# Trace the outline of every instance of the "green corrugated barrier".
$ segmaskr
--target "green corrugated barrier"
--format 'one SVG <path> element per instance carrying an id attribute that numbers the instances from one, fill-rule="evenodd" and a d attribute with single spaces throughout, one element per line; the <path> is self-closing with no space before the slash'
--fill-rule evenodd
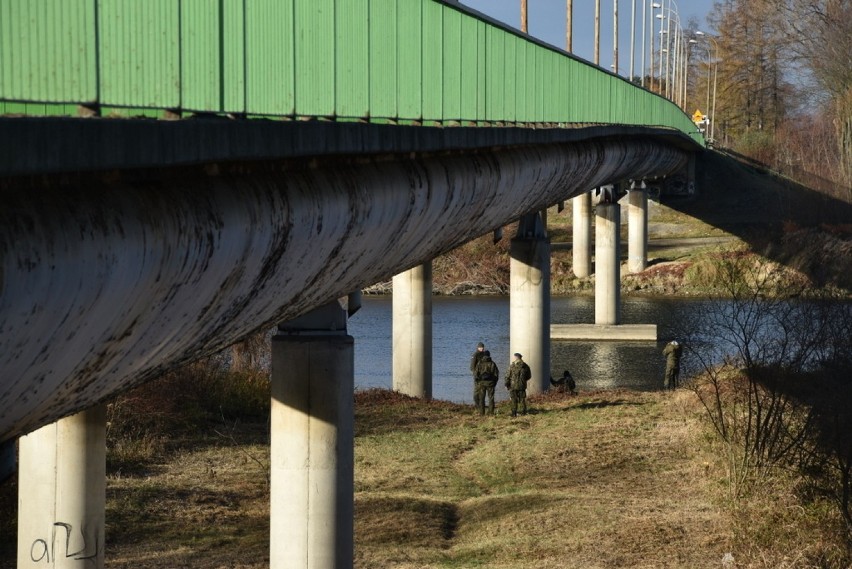
<path id="1" fill-rule="evenodd" d="M 673 103 L 589 63 L 452 4 L 432 0 L 114 0 L 3 0 L 0 4 L 0 113 L 46 115 L 67 114 L 78 105 L 110 110 L 112 116 L 152 115 L 151 110 L 185 113 L 212 113 L 275 117 L 318 117 L 334 120 L 489 126 L 507 124 L 562 126 L 583 123 L 653 126 L 680 130 L 702 145 L 705 141 L 689 117 Z"/>

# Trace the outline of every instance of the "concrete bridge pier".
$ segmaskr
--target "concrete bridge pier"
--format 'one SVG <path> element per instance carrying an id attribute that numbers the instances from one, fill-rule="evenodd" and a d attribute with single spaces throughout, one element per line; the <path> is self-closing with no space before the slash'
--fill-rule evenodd
<path id="1" fill-rule="evenodd" d="M 279 325 L 279 333 L 272 340 L 272 395 L 271 424 L 270 569 L 350 569 L 353 565 L 354 467 L 354 340 L 346 331 L 346 309 L 337 300 L 294 320 Z"/>
<path id="2" fill-rule="evenodd" d="M 392 296 L 393 310 L 392 333 L 393 389 L 404 394 L 429 400 L 432 396 L 432 264 L 428 262 L 393 277 L 393 292 Z"/>
<path id="3" fill-rule="evenodd" d="M 19 439 L 19 495 L 17 568 L 22 569 L 31 567 L 72 568 L 103 568 L 106 476 L 106 407 L 99 405 L 41 428 Z"/>
<path id="4" fill-rule="evenodd" d="M 532 395 L 547 390 L 550 374 L 550 242 L 545 234 L 541 216 L 537 212 L 523 216 L 520 221 L 517 235 L 510 242 L 510 355 L 517 352 L 522 354 L 524 360 L 531 367 L 532 378 L 528 384 L 527 392 Z"/>
<path id="5" fill-rule="evenodd" d="M 592 273 L 591 260 L 591 241 L 592 217 L 591 192 L 586 192 L 572 199 L 573 215 L 572 240 L 572 256 L 573 272 L 577 278 L 586 278 Z"/>
<path id="6" fill-rule="evenodd" d="M 635 181 L 631 186 L 628 196 L 628 263 L 627 268 L 630 273 L 636 273 L 644 271 L 647 266 L 648 236 L 648 200 L 645 182 L 643 180 L 640 186 L 636 186 Z"/>
<path id="7" fill-rule="evenodd" d="M 620 207 L 613 197 L 611 200 L 603 201 L 596 206 L 595 235 L 595 325 L 615 325 L 620 323 Z"/>

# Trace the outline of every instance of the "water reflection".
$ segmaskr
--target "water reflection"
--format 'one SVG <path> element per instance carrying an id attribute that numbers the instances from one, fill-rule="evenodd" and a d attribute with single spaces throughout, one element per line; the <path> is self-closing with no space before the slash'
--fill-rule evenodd
<path id="1" fill-rule="evenodd" d="M 622 317 L 625 324 L 657 324 L 660 342 L 618 342 L 554 341 L 551 347 L 551 374 L 557 378 L 565 369 L 570 370 L 580 390 L 623 388 L 637 390 L 656 390 L 662 388 L 665 362 L 661 352 L 666 341 L 673 338 L 692 320 L 707 323 L 714 313 L 718 316 L 733 308 L 730 302 L 717 300 L 663 297 L 622 297 Z M 509 297 L 433 297 L 433 394 L 435 398 L 461 402 L 472 402 L 473 382 L 469 372 L 470 358 L 479 340 L 485 343 L 503 374 L 508 368 L 512 351 L 509 345 Z M 350 333 L 355 337 L 355 383 L 358 388 L 391 387 L 391 326 L 392 302 L 390 297 L 365 297 L 361 310 L 349 322 Z M 594 321 L 594 298 L 590 296 L 553 297 L 551 304 L 552 323 L 590 323 Z M 509 395 L 500 383 L 496 397 L 504 401 Z M 700 337 L 700 329 L 692 331 L 692 337 Z"/>
<path id="2" fill-rule="evenodd" d="M 433 302 L 433 393 L 435 398 L 468 403 L 472 400 L 472 381 L 468 366 L 477 341 L 483 340 L 503 373 L 507 369 L 512 351 L 509 345 L 509 302 L 507 297 L 434 297 Z M 555 341 L 551 349 L 552 374 L 559 377 L 564 369 L 570 370 L 580 390 L 615 388 L 649 390 L 661 388 L 664 363 L 661 353 L 663 342 L 579 342 Z M 391 325 L 392 303 L 390 297 L 365 297 L 361 310 L 349 322 L 350 333 L 355 337 L 355 383 L 358 388 L 391 387 Z M 670 337 L 680 315 L 696 308 L 701 301 L 664 298 L 628 298 L 622 300 L 622 314 L 625 323 L 657 323 L 661 340 Z M 589 296 L 576 297 L 553 297 L 551 307 L 553 323 L 592 322 L 594 318 L 594 299 Z M 509 396 L 500 383 L 497 396 L 502 401 Z"/>

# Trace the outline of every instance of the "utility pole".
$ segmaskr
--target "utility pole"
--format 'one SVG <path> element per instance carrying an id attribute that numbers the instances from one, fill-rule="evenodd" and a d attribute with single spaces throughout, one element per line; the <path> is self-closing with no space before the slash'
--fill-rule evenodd
<path id="1" fill-rule="evenodd" d="M 613 69 L 615 74 L 619 74 L 618 45 L 618 0 L 613 0 Z"/>
<path id="2" fill-rule="evenodd" d="M 632 0 L 631 19 L 630 51 L 630 71 L 629 78 L 632 83 L 634 79 L 635 67 L 635 38 L 636 16 L 636 0 Z"/>
<path id="3" fill-rule="evenodd" d="M 595 7 L 595 34 L 594 61 L 595 65 L 600 65 L 600 20 L 601 0 L 596 0 Z"/>
<path id="4" fill-rule="evenodd" d="M 566 13 L 566 49 L 569 53 L 573 53 L 573 44 L 572 40 L 573 30 L 573 0 L 567 0 Z"/>
<path id="5" fill-rule="evenodd" d="M 646 65 L 645 67 L 646 47 L 646 0 L 642 0 L 642 29 L 641 52 L 641 87 L 645 86 L 645 73 Z"/>

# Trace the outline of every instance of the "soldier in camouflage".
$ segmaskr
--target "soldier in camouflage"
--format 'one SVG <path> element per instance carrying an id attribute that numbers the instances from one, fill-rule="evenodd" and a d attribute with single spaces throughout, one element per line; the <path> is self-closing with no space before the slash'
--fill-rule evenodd
<path id="1" fill-rule="evenodd" d="M 496 385 L 499 379 L 499 372 L 498 368 L 491 358 L 489 351 L 485 350 L 477 363 L 475 373 L 475 392 L 474 397 L 476 405 L 480 415 L 484 415 L 486 407 L 486 397 L 488 400 L 488 414 L 493 415 L 495 410 L 494 395 Z"/>
<path id="2" fill-rule="evenodd" d="M 667 357 L 664 381 L 664 389 L 676 389 L 678 385 L 679 365 L 682 352 L 683 346 L 675 340 L 667 344 L 663 351 L 663 355 Z"/>
<path id="3" fill-rule="evenodd" d="M 473 354 L 471 358 L 470 367 L 470 371 L 473 377 L 474 381 L 474 403 L 477 408 L 479 407 L 479 403 L 477 398 L 476 381 L 476 371 L 477 365 L 482 357 L 485 351 L 485 347 L 483 342 L 478 342 L 476 350 Z"/>
<path id="4" fill-rule="evenodd" d="M 511 416 L 514 417 L 517 415 L 519 404 L 521 408 L 521 413 L 525 415 L 527 413 L 526 396 L 526 389 L 527 383 L 531 377 L 531 371 L 528 365 L 523 361 L 521 353 L 515 353 L 513 361 L 505 378 L 505 385 L 510 392 L 511 404 Z"/>

